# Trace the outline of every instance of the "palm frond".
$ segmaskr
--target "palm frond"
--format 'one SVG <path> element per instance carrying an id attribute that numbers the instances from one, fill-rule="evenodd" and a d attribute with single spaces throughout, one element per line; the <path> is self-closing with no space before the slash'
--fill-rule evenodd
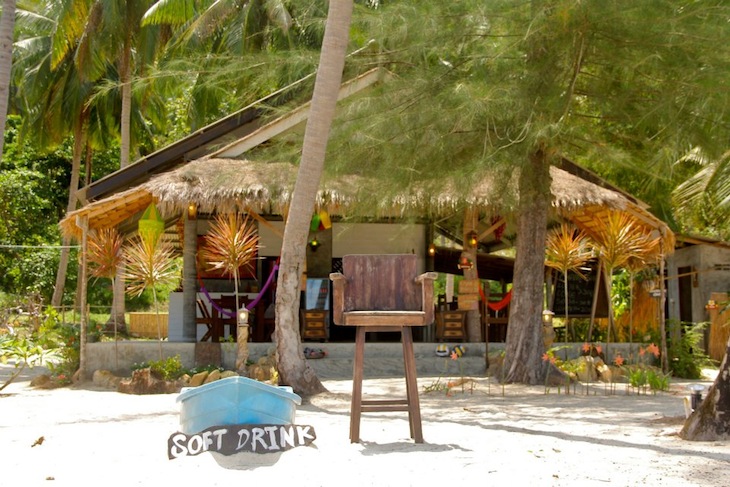
<path id="1" fill-rule="evenodd" d="M 195 10 L 195 0 L 159 0 L 150 7 L 142 17 L 142 26 L 163 24 L 180 25 L 186 23 L 193 17 Z"/>
<path id="2" fill-rule="evenodd" d="M 175 281 L 179 276 L 179 270 L 175 255 L 174 249 L 170 243 L 161 239 L 155 247 L 141 239 L 137 238 L 124 248 L 125 269 L 122 277 L 127 282 L 126 291 L 131 296 L 138 296 L 147 288 L 162 284 L 169 284 Z"/>
<path id="3" fill-rule="evenodd" d="M 238 212 L 225 215 L 217 215 L 209 232 L 207 241 L 202 251 L 204 259 L 211 269 L 222 271 L 232 277 L 237 277 L 238 270 L 242 267 L 251 268 L 259 246 L 259 237 L 255 226 L 248 216 L 242 217 Z"/>
<path id="4" fill-rule="evenodd" d="M 660 253 L 660 238 L 647 233 L 645 229 L 640 227 L 631 216 L 623 212 L 610 212 L 606 218 L 599 220 L 595 228 L 593 238 L 598 255 L 609 272 L 619 268 L 627 267 L 631 264 L 635 265 L 639 262 L 647 262 L 654 256 Z"/>
<path id="5" fill-rule="evenodd" d="M 123 238 L 114 227 L 110 228 L 94 230 L 89 234 L 87 255 L 87 259 L 90 265 L 91 275 L 95 277 L 104 277 L 113 278 L 122 260 L 122 254 Z"/>
<path id="6" fill-rule="evenodd" d="M 546 265 L 560 271 L 564 274 L 573 271 L 585 280 L 585 276 L 580 272 L 580 267 L 584 266 L 593 256 L 593 251 L 586 233 L 567 223 L 562 223 L 561 225 L 549 231 L 546 240 Z"/>

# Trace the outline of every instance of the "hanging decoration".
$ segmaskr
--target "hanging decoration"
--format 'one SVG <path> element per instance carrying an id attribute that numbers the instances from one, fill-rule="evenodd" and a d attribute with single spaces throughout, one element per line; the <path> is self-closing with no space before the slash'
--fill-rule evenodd
<path id="1" fill-rule="evenodd" d="M 314 214 L 310 223 L 310 231 L 314 232 L 331 229 L 332 225 L 330 217 L 326 210 L 321 210 Z"/>
<path id="2" fill-rule="evenodd" d="M 156 247 L 157 243 L 165 228 L 165 223 L 156 207 L 154 203 L 151 203 L 144 212 L 138 223 L 138 232 L 143 242 L 152 248 Z"/>

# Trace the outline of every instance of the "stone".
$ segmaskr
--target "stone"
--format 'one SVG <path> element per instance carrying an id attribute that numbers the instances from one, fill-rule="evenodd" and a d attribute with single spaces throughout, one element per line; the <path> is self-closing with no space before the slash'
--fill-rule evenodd
<path id="1" fill-rule="evenodd" d="M 271 366 L 267 365 L 254 364 L 249 367 L 248 374 L 249 377 L 255 380 L 262 382 L 270 381 L 275 374 L 275 368 Z"/>
<path id="2" fill-rule="evenodd" d="M 205 383 L 210 383 L 218 380 L 221 379 L 221 373 L 219 370 L 215 369 L 209 373 L 204 382 Z"/>
<path id="3" fill-rule="evenodd" d="M 191 387 L 196 387 L 202 385 L 206 380 L 208 376 L 209 372 L 207 371 L 202 371 L 192 376 L 187 384 Z"/>
<path id="4" fill-rule="evenodd" d="M 238 376 L 240 375 L 236 372 L 231 370 L 226 370 L 221 373 L 221 379 Z"/>
<path id="5" fill-rule="evenodd" d="M 596 364 L 598 359 L 591 356 L 582 356 L 569 362 L 576 364 L 575 369 L 578 380 L 582 382 L 596 382 L 598 375 L 596 368 Z"/>
<path id="6" fill-rule="evenodd" d="M 181 381 L 167 381 L 155 378 L 151 373 L 150 367 L 133 371 L 131 378 L 120 380 L 117 389 L 118 392 L 122 393 L 142 395 L 151 394 L 162 394 L 179 392 L 182 387 Z"/>
<path id="7" fill-rule="evenodd" d="M 116 390 L 122 378 L 116 376 L 111 372 L 107 370 L 96 370 L 93 374 L 92 379 L 92 383 L 95 385 L 103 388 Z"/>
<path id="8" fill-rule="evenodd" d="M 31 386 L 43 389 L 47 389 L 52 387 L 52 382 L 50 376 L 47 374 L 42 374 L 33 378 L 30 383 Z"/>

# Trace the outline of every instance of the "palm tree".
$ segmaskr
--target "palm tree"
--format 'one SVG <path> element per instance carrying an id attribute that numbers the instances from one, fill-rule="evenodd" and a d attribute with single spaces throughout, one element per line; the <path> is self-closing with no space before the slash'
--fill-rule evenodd
<path id="1" fill-rule="evenodd" d="M 703 227 L 712 229 L 715 233 L 726 236 L 728 231 L 727 223 L 727 216 L 730 211 L 730 150 L 726 151 L 716 158 L 709 157 L 699 148 L 695 148 L 677 162 L 677 165 L 690 163 L 697 167 L 697 171 L 675 189 L 672 196 L 674 205 L 679 211 L 680 217 L 684 216 L 684 222 L 686 226 L 695 227 L 690 220 L 697 219 L 704 219 L 700 223 Z"/>
<path id="2" fill-rule="evenodd" d="M 145 238 L 137 238 L 123 248 L 124 271 L 119 275 L 127 282 L 126 292 L 132 296 L 139 296 L 147 288 L 152 289 L 155 312 L 157 320 L 159 359 L 163 360 L 161 323 L 156 289 L 157 285 L 171 284 L 179 278 L 179 270 L 176 259 L 175 250 L 169 242 L 163 239 L 157 241 Z"/>
<path id="3" fill-rule="evenodd" d="M 586 264 L 594 255 L 586 233 L 567 223 L 562 224 L 549 231 L 546 240 L 546 265 L 559 271 L 563 274 L 565 303 L 564 312 L 566 330 L 573 331 L 569 326 L 568 285 L 568 275 L 570 271 L 576 272 L 581 278 L 585 279 L 584 275 L 580 272 L 580 268 Z M 569 341 L 566 333 L 566 341 Z"/>
<path id="4" fill-rule="evenodd" d="M 48 2 L 35 10 L 19 10 L 18 27 L 27 34 L 16 42 L 16 62 L 14 67 L 18 97 L 25 109 L 21 134 L 43 149 L 61 144 L 70 133 L 73 137 L 72 165 L 67 212 L 76 210 L 82 156 L 86 151 L 88 143 L 88 127 L 94 127 L 98 135 L 110 127 L 102 119 L 93 124 L 89 123 L 91 117 L 98 112 L 88 103 L 92 93 L 92 84 L 81 81 L 71 50 L 54 53 L 54 48 L 60 44 L 73 44 L 73 22 L 64 18 L 60 2 Z M 56 307 L 61 304 L 66 277 L 70 239 L 64 236 L 54 291 L 51 304 Z"/>
<path id="5" fill-rule="evenodd" d="M 2 0 L 2 11 L 0 19 L 0 129 L 4 132 L 8 108 L 12 62 L 14 33 L 15 15 L 16 4 L 15 0 Z M 0 162 L 2 159 L 4 142 L 4 138 L 0 138 Z"/>
<path id="6" fill-rule="evenodd" d="M 115 277 L 119 268 L 122 263 L 122 251 L 124 239 L 114 227 L 109 229 L 101 229 L 90 232 L 87 245 L 87 260 L 90 267 L 91 276 L 98 277 L 110 278 L 113 289 Z M 115 322 L 114 331 L 116 366 L 118 370 L 118 352 L 117 333 L 118 335 L 117 323 Z"/>
<path id="7" fill-rule="evenodd" d="M 132 85 L 135 74 L 142 74 L 162 50 L 160 44 L 167 40 L 155 26 L 141 27 L 142 17 L 151 4 L 152 0 L 87 0 L 80 2 L 64 2 L 63 18 L 68 20 L 76 42 L 54 44 L 54 60 L 72 52 L 81 80 L 94 83 L 111 82 L 115 89 L 102 91 L 95 96 L 102 97 L 108 94 L 117 95 L 120 105 L 118 128 L 120 135 L 120 168 L 126 167 L 130 161 L 130 155 L 133 151 L 132 130 Z M 111 320 L 124 322 L 124 292 L 121 279 L 117 279 L 113 298 Z M 95 100 L 95 103 L 103 104 L 104 100 Z M 97 34 L 104 31 L 103 37 Z"/>
<path id="8" fill-rule="evenodd" d="M 315 199 L 324 165 L 327 142 L 335 113 L 338 91 L 340 87 L 349 37 L 349 29 L 353 8 L 352 0 L 330 2 L 324 38 L 311 106 L 311 112 L 305 130 L 301 161 L 284 232 L 281 260 L 277 286 L 275 335 L 277 344 L 279 374 L 283 382 L 291 386 L 300 393 L 308 395 L 324 391 L 324 387 L 306 361 L 300 348 L 301 339 L 298 331 L 300 283 L 306 258 L 306 243 L 311 216 L 315 206 Z"/>
<path id="9" fill-rule="evenodd" d="M 603 269 L 604 283 L 609 297 L 611 293 L 614 271 L 620 268 L 626 268 L 630 265 L 636 267 L 637 262 L 646 262 L 650 255 L 658 255 L 660 247 L 660 238 L 653 237 L 637 224 L 626 212 L 611 211 L 604 219 L 598 220 L 592 231 L 592 237 L 596 252 Z M 614 321 L 612 299 L 608 299 L 608 315 L 609 321 L 606 341 L 608 346 Z M 590 340 L 592 328 L 588 335 Z M 666 354 L 665 348 L 662 353 Z"/>
<path id="10" fill-rule="evenodd" d="M 238 288 L 240 269 L 246 267 L 252 268 L 252 263 L 255 258 L 258 247 L 259 238 L 255 227 L 247 216 L 242 218 L 239 213 L 225 215 L 217 215 L 208 234 L 208 238 L 205 246 L 202 250 L 204 259 L 212 269 L 220 270 L 232 277 L 234 282 L 236 305 L 236 313 L 240 309 Z M 240 329 L 237 338 L 237 352 L 236 367 L 239 374 L 245 375 L 248 356 L 248 333 Z"/>

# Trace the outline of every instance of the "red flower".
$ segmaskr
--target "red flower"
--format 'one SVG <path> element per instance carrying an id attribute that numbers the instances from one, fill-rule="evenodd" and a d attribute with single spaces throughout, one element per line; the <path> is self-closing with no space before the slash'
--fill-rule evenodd
<path id="1" fill-rule="evenodd" d="M 658 358 L 660 354 L 660 351 L 657 345 L 653 343 L 652 343 L 646 347 L 646 352 L 653 354 L 655 358 Z"/>
<path id="2" fill-rule="evenodd" d="M 624 361 L 624 359 L 621 355 L 617 355 L 614 359 L 614 364 L 619 367 L 623 365 Z"/>

